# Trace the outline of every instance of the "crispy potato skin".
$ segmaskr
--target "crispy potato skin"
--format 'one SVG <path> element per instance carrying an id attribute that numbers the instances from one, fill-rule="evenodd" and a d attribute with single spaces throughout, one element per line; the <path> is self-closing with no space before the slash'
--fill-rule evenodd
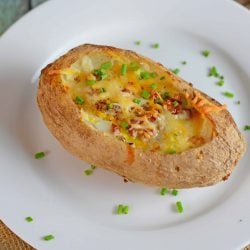
<path id="1" fill-rule="evenodd" d="M 60 83 L 60 78 L 56 75 L 49 73 L 58 70 L 68 67 L 80 57 L 92 51 L 108 51 L 116 54 L 129 56 L 137 60 L 146 62 L 150 65 L 156 65 L 154 61 L 139 55 L 134 52 L 107 46 L 103 46 L 86 44 L 75 48 L 54 62 L 43 69 L 40 78 L 37 96 L 37 101 L 45 123 L 52 133 L 69 152 L 85 161 L 115 172 L 120 175 L 133 182 L 137 182 L 153 186 L 176 188 L 187 188 L 207 186 L 212 185 L 228 178 L 235 166 L 246 149 L 246 143 L 235 123 L 230 113 L 226 109 L 216 113 L 209 113 L 209 119 L 214 123 L 217 134 L 211 141 L 199 147 L 188 150 L 178 154 L 170 155 L 159 152 L 144 151 L 132 148 L 128 145 L 116 139 L 111 135 L 95 130 L 80 120 L 80 111 L 77 105 L 73 101 L 70 95 Z M 162 69 L 178 81 L 179 90 L 184 90 L 191 95 L 196 91 L 191 85 L 173 74 L 161 65 L 156 64 Z M 220 104 L 203 93 L 201 94 L 215 104 L 220 106 Z"/>

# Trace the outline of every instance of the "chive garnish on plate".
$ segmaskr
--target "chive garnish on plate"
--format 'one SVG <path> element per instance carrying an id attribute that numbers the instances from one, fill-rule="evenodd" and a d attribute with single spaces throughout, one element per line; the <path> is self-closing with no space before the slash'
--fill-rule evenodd
<path id="1" fill-rule="evenodd" d="M 203 49 L 202 54 L 204 57 L 208 57 L 210 55 L 210 51 L 208 50 L 204 50 Z"/>
<path id="2" fill-rule="evenodd" d="M 24 219 L 28 222 L 32 222 L 33 220 L 34 219 L 30 216 L 29 216 Z"/>
<path id="3" fill-rule="evenodd" d="M 161 195 L 163 196 L 167 194 L 168 192 L 169 194 L 169 190 L 166 188 L 162 188 L 160 192 Z"/>
<path id="4" fill-rule="evenodd" d="M 223 92 L 222 94 L 227 97 L 232 98 L 234 97 L 234 94 L 230 92 L 226 91 L 227 92 Z"/>
<path id="5" fill-rule="evenodd" d="M 244 127 L 244 131 L 246 131 L 250 130 L 250 125 L 245 125 Z"/>
<path id="6" fill-rule="evenodd" d="M 129 210 L 129 206 L 128 205 L 124 205 L 120 204 L 117 206 L 116 213 L 119 215 L 124 214 L 128 214 Z"/>
<path id="7" fill-rule="evenodd" d="M 45 236 L 44 235 L 43 240 L 48 241 L 55 239 L 55 237 L 51 234 Z"/>
<path id="8" fill-rule="evenodd" d="M 159 43 L 155 43 L 150 46 L 153 48 L 159 48 L 160 44 L 159 46 Z"/>
<path id="9" fill-rule="evenodd" d="M 172 191 L 172 195 L 177 196 L 178 194 L 178 190 L 174 189 Z"/>
<path id="10" fill-rule="evenodd" d="M 178 212 L 181 213 L 184 211 L 183 206 L 181 201 L 177 201 L 176 203 L 176 207 Z"/>
<path id="11" fill-rule="evenodd" d="M 176 69 L 171 70 L 174 74 L 178 75 L 180 73 L 180 69 L 178 68 L 174 68 Z"/>
<path id="12" fill-rule="evenodd" d="M 219 86 L 223 86 L 225 82 L 223 81 L 225 80 L 220 79 L 222 80 L 219 80 L 216 84 Z"/>
<path id="13" fill-rule="evenodd" d="M 34 159 L 40 159 L 45 157 L 45 153 L 43 151 L 35 153 L 34 157 L 36 158 Z"/>

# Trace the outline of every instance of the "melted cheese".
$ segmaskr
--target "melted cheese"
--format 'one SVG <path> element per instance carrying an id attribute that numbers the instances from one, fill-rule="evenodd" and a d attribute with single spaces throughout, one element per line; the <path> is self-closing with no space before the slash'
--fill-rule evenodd
<path id="1" fill-rule="evenodd" d="M 61 70 L 61 77 L 62 83 L 70 89 L 70 93 L 74 101 L 78 96 L 85 101 L 77 106 L 81 109 L 82 120 L 90 126 L 105 133 L 112 134 L 120 140 L 130 144 L 134 144 L 135 147 L 152 150 L 160 150 L 167 153 L 181 152 L 190 148 L 198 146 L 212 139 L 213 126 L 207 118 L 192 107 L 185 98 L 184 94 L 179 92 L 175 85 L 174 80 L 167 74 L 158 70 L 157 68 L 151 69 L 148 64 L 136 62 L 129 58 L 111 57 L 105 54 L 101 56 L 94 54 L 90 54 L 81 58 L 72 64 L 71 67 Z M 98 79 L 98 72 L 95 70 L 100 70 L 107 61 L 111 66 L 107 69 L 102 70 L 101 74 L 105 74 L 102 79 Z M 124 75 L 121 75 L 121 68 L 123 64 L 127 64 L 127 70 Z M 89 80 L 92 84 L 87 84 Z M 133 68 L 133 64 L 137 66 Z"/>

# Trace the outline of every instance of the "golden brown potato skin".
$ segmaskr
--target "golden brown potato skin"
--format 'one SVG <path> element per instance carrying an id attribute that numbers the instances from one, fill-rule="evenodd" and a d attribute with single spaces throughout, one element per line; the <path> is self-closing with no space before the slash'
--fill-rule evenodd
<path id="1" fill-rule="evenodd" d="M 111 135 L 95 130 L 80 120 L 80 111 L 77 105 L 73 102 L 72 98 L 60 82 L 58 75 L 51 74 L 52 70 L 57 70 L 68 67 L 82 56 L 92 51 L 101 51 L 105 50 L 122 55 L 128 55 L 134 59 L 147 62 L 149 65 L 156 64 L 154 61 L 139 55 L 133 52 L 112 47 L 86 44 L 75 48 L 54 62 L 43 69 L 41 74 L 40 79 L 37 97 L 37 101 L 44 120 L 49 129 L 52 133 L 68 151 L 85 161 L 115 172 L 120 175 L 131 181 L 154 186 L 174 188 L 186 188 L 208 186 L 227 179 L 230 174 L 244 152 L 246 148 L 246 143 L 235 123 L 230 113 L 226 110 L 209 114 L 209 119 L 214 123 L 217 134 L 211 141 L 199 147 L 191 149 L 177 154 L 171 155 L 160 152 L 145 151 L 132 148 L 125 143 L 118 140 Z M 157 64 L 160 68 L 178 80 L 179 88 L 193 95 L 195 89 L 188 83 L 173 74 L 161 65 Z M 211 98 L 202 93 L 202 95 L 220 107 L 220 104 Z"/>

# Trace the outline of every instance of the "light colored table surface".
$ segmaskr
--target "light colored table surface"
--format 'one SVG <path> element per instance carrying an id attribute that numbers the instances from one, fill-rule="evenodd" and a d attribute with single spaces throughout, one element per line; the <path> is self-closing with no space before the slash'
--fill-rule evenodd
<path id="1" fill-rule="evenodd" d="M 0 35 L 12 24 L 27 12 L 41 3 L 47 0 L 0 0 Z M 30 250 L 35 249 L 30 246 L 17 236 L 0 220 L 0 250 Z M 250 0 L 236 0 L 240 3 L 250 9 Z M 245 246 L 244 250 L 250 250 L 250 245 L 246 247 Z"/>

